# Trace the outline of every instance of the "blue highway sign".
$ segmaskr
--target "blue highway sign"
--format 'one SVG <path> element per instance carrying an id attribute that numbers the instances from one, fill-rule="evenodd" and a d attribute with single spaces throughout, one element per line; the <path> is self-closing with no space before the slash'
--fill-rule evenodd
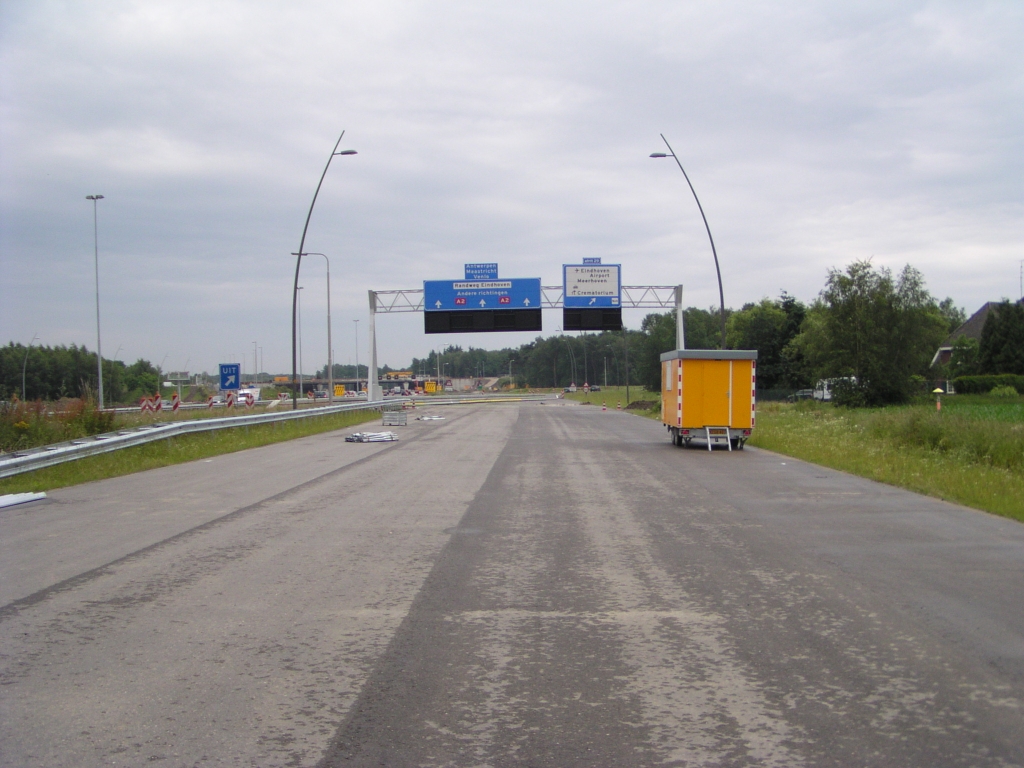
<path id="1" fill-rule="evenodd" d="M 567 308 L 619 308 L 621 304 L 621 265 L 563 265 L 563 306 Z"/>
<path id="2" fill-rule="evenodd" d="M 541 278 L 520 278 L 503 280 L 464 280 L 458 281 L 446 280 L 424 281 L 424 309 L 427 312 L 461 310 L 496 310 L 541 308 Z"/>
<path id="3" fill-rule="evenodd" d="M 473 263 L 471 264 L 465 264 L 465 280 L 498 280 L 498 263 Z"/>
<path id="4" fill-rule="evenodd" d="M 220 374 L 220 390 L 236 390 L 240 389 L 240 364 L 220 364 L 219 368 Z"/>

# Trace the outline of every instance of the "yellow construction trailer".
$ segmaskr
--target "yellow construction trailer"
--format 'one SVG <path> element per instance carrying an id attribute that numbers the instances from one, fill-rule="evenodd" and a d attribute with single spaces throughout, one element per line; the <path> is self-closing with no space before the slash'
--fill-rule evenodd
<path id="1" fill-rule="evenodd" d="M 729 450 L 741 449 L 751 434 L 755 423 L 756 350 L 675 350 L 661 355 L 662 375 L 662 420 L 676 446 L 689 445 L 692 439 L 705 440 L 709 451 L 713 445 L 724 443 Z"/>

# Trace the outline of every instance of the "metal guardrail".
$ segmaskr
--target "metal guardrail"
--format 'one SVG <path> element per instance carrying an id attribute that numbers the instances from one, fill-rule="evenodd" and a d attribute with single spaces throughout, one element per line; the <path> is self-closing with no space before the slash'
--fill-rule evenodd
<path id="1" fill-rule="evenodd" d="M 85 457 L 118 450 L 180 435 L 201 432 L 322 416 L 348 411 L 369 410 L 382 410 L 411 398 L 389 398 L 388 400 L 348 403 L 330 406 L 228 417 L 151 424 L 11 453 L 0 456 L 0 478 L 7 477 Z"/>
<path id="2" fill-rule="evenodd" d="M 159 423 L 141 426 L 21 451 L 0 455 L 0 478 L 7 477 L 99 454 L 123 449 L 179 435 L 329 415 L 340 412 L 366 410 L 390 410 L 409 402 L 433 405 L 452 405 L 531 401 L 549 399 L 551 395 L 476 395 L 467 397 L 446 397 L 432 398 L 427 402 L 409 397 L 389 397 L 383 400 L 350 402 L 336 405 L 238 416 Z"/>

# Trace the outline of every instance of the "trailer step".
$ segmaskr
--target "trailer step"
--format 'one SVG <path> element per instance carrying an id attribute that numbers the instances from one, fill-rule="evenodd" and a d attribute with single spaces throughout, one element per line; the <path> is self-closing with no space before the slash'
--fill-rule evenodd
<path id="1" fill-rule="evenodd" d="M 705 426 L 706 439 L 708 451 L 712 451 L 712 440 L 716 441 L 724 439 L 727 447 L 730 452 L 732 451 L 732 445 L 730 437 L 730 431 L 728 427 L 719 427 Z"/>

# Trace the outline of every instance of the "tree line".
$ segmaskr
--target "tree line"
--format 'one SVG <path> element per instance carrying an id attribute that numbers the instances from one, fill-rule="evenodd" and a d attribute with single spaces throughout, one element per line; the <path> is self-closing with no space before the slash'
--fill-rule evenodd
<path id="1" fill-rule="evenodd" d="M 98 388 L 97 355 L 83 346 L 27 346 L 11 342 L 5 347 L 0 347 L 0 400 L 20 399 L 54 401 L 64 398 L 94 399 Z M 159 370 L 148 361 L 140 359 L 129 366 L 118 360 L 103 359 L 104 400 L 110 403 L 137 402 L 139 398 L 151 395 L 157 391 L 160 383 Z"/>

